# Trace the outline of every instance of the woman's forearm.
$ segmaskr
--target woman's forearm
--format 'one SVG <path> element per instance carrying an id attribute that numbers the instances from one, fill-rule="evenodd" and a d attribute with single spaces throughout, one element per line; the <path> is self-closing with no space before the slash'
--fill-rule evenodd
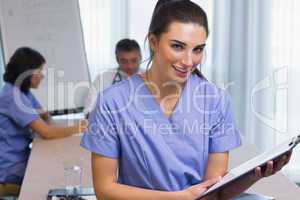
<path id="1" fill-rule="evenodd" d="M 35 132 L 39 134 L 42 138 L 49 139 L 60 138 L 69 136 L 76 133 L 79 133 L 87 126 L 83 123 L 78 123 L 73 126 L 65 127 L 57 126 L 53 125 L 49 125 L 39 118 L 40 119 L 35 120 L 29 124 L 29 127 Z"/>
<path id="2" fill-rule="evenodd" d="M 45 138 L 48 139 L 61 138 L 69 136 L 76 133 L 79 133 L 79 127 L 78 125 L 74 125 L 74 126 L 67 127 L 51 126 L 50 127 L 48 131 L 48 133 Z"/>
<path id="3" fill-rule="evenodd" d="M 112 183 L 108 185 L 97 189 L 97 186 L 95 186 L 96 193 L 97 195 L 97 199 L 106 200 L 141 200 L 139 199 L 148 200 L 186 200 L 184 199 L 190 200 L 189 196 L 182 191 L 169 192 L 163 191 L 154 190 L 138 188 L 139 187 L 134 187 L 116 183 Z"/>

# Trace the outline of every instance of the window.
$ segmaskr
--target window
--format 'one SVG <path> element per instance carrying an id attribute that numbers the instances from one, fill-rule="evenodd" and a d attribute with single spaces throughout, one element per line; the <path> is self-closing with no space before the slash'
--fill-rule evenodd
<path id="1" fill-rule="evenodd" d="M 114 68 L 118 65 L 115 60 L 114 50 L 116 42 L 124 37 L 128 37 L 137 40 L 141 47 L 144 63 L 141 64 L 141 68 L 145 68 L 147 63 L 147 58 L 149 57 L 147 45 L 144 49 L 144 41 L 150 21 L 152 12 L 157 1 L 119 0 L 87 0 L 79 0 L 80 6 L 83 30 L 89 67 L 92 81 L 101 70 L 109 68 Z M 212 27 L 212 1 L 198 0 L 193 1 L 198 4 L 206 11 L 208 16 L 210 30 Z M 210 72 L 211 58 L 211 43 L 212 33 L 208 39 L 208 44 L 206 52 L 205 66 L 203 66 L 204 74 L 209 76 Z M 141 10 L 144 12 L 138 12 L 138 18 L 136 12 Z M 213 33 L 212 30 L 209 32 Z"/>
<path id="2" fill-rule="evenodd" d="M 300 111 L 299 107 L 300 95 L 298 88 L 300 84 L 300 56 L 298 55 L 300 51 L 300 20 L 299 22 L 300 14 L 299 10 L 300 6 L 300 2 L 297 0 L 278 0 L 276 1 L 272 1 L 272 30 L 270 31 L 271 37 L 271 43 L 272 47 L 271 52 L 271 60 L 274 71 L 274 84 L 276 104 L 275 105 L 275 121 L 276 143 L 280 143 L 288 138 L 300 133 Z M 299 147 L 294 152 L 292 159 L 285 171 L 290 178 L 296 182 L 300 183 L 300 158 L 294 155 L 300 153 Z"/>
<path id="3" fill-rule="evenodd" d="M 3 52 L 2 45 L 0 42 L 0 78 L 1 76 L 0 81 L 0 89 L 2 87 L 3 83 L 3 79 L 2 78 L 4 71 L 5 66 L 3 56 Z M 0 39 L 1 41 L 1 37 Z"/>
<path id="4" fill-rule="evenodd" d="M 83 30 L 88 62 L 92 81 L 95 77 L 102 69 L 112 68 L 116 67 L 116 64 L 114 52 L 114 47 L 117 41 L 123 37 L 126 32 L 126 28 L 124 24 L 126 23 L 126 1 L 122 0 L 100 0 L 79 0 Z"/>
<path id="5" fill-rule="evenodd" d="M 4 59 L 4 55 L 2 43 L 1 28 L 0 31 L 0 78 L 1 76 L 0 81 L 0 88 L 1 88 L 3 84 L 3 80 L 2 77 L 4 72 L 5 66 Z"/>
<path id="6" fill-rule="evenodd" d="M 203 64 L 204 64 L 201 69 L 201 70 L 206 78 L 208 78 L 208 80 L 211 80 L 212 66 L 212 49 L 213 43 L 212 45 L 214 33 L 213 28 L 213 19 L 214 21 L 213 14 L 213 2 L 215 1 L 198 0 L 194 0 L 194 2 L 201 6 L 205 11 L 207 15 L 208 19 L 209 27 L 209 36 L 207 42 L 207 46 L 204 48 L 206 48 L 205 53 Z"/>

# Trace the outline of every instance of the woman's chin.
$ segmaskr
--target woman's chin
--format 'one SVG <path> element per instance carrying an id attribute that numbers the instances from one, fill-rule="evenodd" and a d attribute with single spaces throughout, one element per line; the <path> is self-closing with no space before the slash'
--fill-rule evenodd
<path id="1" fill-rule="evenodd" d="M 185 83 L 189 77 L 190 75 L 190 73 L 185 74 L 184 76 L 182 75 L 178 76 L 178 74 L 176 74 L 173 76 L 173 80 L 178 83 L 181 84 Z"/>
<path id="2" fill-rule="evenodd" d="M 40 86 L 38 85 L 31 85 L 31 87 L 29 88 L 36 89 Z"/>

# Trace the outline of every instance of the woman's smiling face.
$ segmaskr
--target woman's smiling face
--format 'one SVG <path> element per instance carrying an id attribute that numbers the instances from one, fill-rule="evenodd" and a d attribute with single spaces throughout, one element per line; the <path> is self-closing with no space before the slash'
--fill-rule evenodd
<path id="1" fill-rule="evenodd" d="M 161 76 L 162 80 L 176 82 L 180 84 L 185 82 L 189 76 L 201 61 L 203 56 L 203 52 L 206 42 L 207 36 L 206 32 L 204 28 L 198 24 L 192 23 L 172 22 L 169 26 L 167 32 L 161 34 L 159 39 L 153 35 L 149 36 L 150 45 L 153 52 L 153 65 L 156 75 Z"/>

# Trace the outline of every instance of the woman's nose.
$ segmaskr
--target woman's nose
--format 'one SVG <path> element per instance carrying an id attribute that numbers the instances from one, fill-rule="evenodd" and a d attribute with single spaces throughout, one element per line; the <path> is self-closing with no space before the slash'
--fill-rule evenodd
<path id="1" fill-rule="evenodd" d="M 182 59 L 182 64 L 186 66 L 187 67 L 192 67 L 193 66 L 193 62 L 192 55 L 190 52 L 186 52 L 184 55 L 184 57 Z"/>

